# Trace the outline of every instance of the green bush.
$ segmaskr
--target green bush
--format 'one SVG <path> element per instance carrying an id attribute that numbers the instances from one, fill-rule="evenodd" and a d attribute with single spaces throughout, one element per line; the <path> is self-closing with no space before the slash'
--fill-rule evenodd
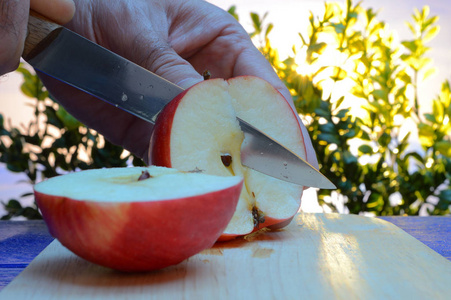
<path id="1" fill-rule="evenodd" d="M 17 71 L 23 75 L 24 81 L 21 86 L 21 91 L 32 100 L 27 104 L 34 108 L 34 118 L 29 123 L 27 127 L 18 128 L 5 124 L 3 116 L 0 114 L 0 162 L 5 164 L 8 170 L 25 174 L 30 184 L 30 192 L 21 195 L 19 199 L 9 199 L 6 204 L 2 201 L 7 214 L 1 218 L 5 220 L 18 216 L 23 216 L 29 219 L 41 218 L 35 206 L 31 207 L 22 207 L 21 199 L 32 195 L 31 186 L 37 181 L 71 171 L 108 167 L 123 167 L 129 164 L 144 165 L 142 161 L 120 147 L 112 144 L 95 131 L 86 127 L 72 116 L 53 99 L 49 98 L 49 94 L 37 76 L 22 66 Z"/>
<path id="2" fill-rule="evenodd" d="M 412 39 L 397 43 L 385 23 L 378 20 L 373 9 L 363 9 L 360 3 L 356 5 L 350 0 L 344 5 L 335 2 L 325 4 L 324 16 L 317 17 L 311 14 L 309 20 L 308 36 L 299 35 L 303 47 L 293 47 L 293 55 L 280 62 L 276 50 L 271 45 L 267 35 L 274 25 L 264 25 L 264 19 L 255 14 L 251 15 L 255 31 L 261 41 L 260 48 L 290 89 L 297 108 L 306 123 L 320 162 L 320 170 L 338 186 L 337 191 L 319 190 L 319 202 L 337 212 L 337 206 L 333 200 L 341 198 L 350 214 L 369 213 L 376 215 L 418 215 L 421 209 L 432 215 L 448 214 L 451 201 L 450 181 L 451 177 L 451 95 L 449 81 L 444 82 L 440 93 L 432 102 L 432 109 L 419 108 L 418 85 L 435 71 L 429 67 L 431 60 L 426 55 L 430 48 L 425 45 L 439 32 L 438 17 L 429 15 L 429 9 L 426 5 L 421 11 L 415 9 L 411 22 L 407 24 L 413 35 Z M 415 139 L 421 143 L 417 148 L 413 144 Z M 299 63 L 295 58 L 306 57 Z"/>
<path id="3" fill-rule="evenodd" d="M 337 199 L 341 199 L 349 213 L 371 213 L 375 215 L 418 215 L 421 209 L 433 215 L 448 214 L 451 201 L 450 179 L 451 175 L 451 92 L 449 82 L 444 82 L 438 96 L 433 100 L 431 109 L 419 107 L 418 85 L 434 71 L 426 54 L 430 50 L 425 44 L 438 33 L 437 17 L 430 17 L 428 7 L 414 11 L 412 22 L 407 24 L 412 32 L 412 39 L 398 44 L 385 23 L 378 20 L 374 11 L 348 0 L 344 6 L 336 2 L 326 3 L 323 17 L 310 14 L 308 36 L 299 35 L 303 47 L 293 47 L 293 55 L 281 61 L 268 37 L 274 25 L 265 23 L 266 15 L 250 14 L 255 29 L 250 34 L 290 90 L 298 110 L 306 123 L 320 163 L 320 170 L 338 186 L 336 191 L 322 190 L 318 192 L 320 204 L 338 211 Z M 34 118 L 26 128 L 15 128 L 6 124 L 0 114 L 0 159 L 10 171 L 26 173 L 30 183 L 66 172 L 94 168 L 144 164 L 121 148 L 110 143 L 92 129 L 87 128 L 72 117 L 48 95 L 38 78 L 23 67 L 18 70 L 23 76 L 22 92 L 33 100 L 30 104 L 35 109 Z M 18 199 L 11 199 L 4 205 L 8 212 L 4 219 L 19 215 L 34 218 L 40 217 L 35 207 L 23 207 Z M 237 18 L 235 6 L 228 11 Z M 406 122 L 416 130 L 406 130 Z M 413 144 L 417 139 L 420 143 L 418 147 Z M 334 61 L 326 60 L 334 56 Z"/>

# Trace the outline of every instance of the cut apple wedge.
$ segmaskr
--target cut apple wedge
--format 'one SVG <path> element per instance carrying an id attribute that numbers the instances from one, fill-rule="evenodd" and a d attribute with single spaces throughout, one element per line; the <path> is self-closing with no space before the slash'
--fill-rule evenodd
<path id="1" fill-rule="evenodd" d="M 123 271 L 147 271 L 162 268 L 179 263 L 189 257 L 213 245 L 226 227 L 234 213 L 242 186 L 243 179 L 239 177 L 222 177 L 191 172 L 181 172 L 171 169 L 153 166 L 148 168 L 135 167 L 88 170 L 55 177 L 37 184 L 34 189 L 36 201 L 51 234 L 70 250 L 81 257 L 96 264 Z"/>
<path id="2" fill-rule="evenodd" d="M 288 225 L 300 206 L 303 187 L 282 181 L 250 169 L 242 165 L 240 151 L 244 136 L 236 117 L 240 117 L 271 137 L 301 157 L 306 158 L 304 141 L 299 117 L 284 97 L 268 83 L 260 78 L 249 76 L 243 76 L 227 80 L 213 79 L 204 81 L 185 91 L 168 104 L 160 114 L 156 122 L 151 142 L 151 150 L 149 159 L 153 164 L 183 170 L 197 170 L 204 173 L 225 176 L 244 176 L 244 185 L 236 211 L 220 240 L 225 240 L 250 233 L 265 227 L 282 227 Z"/>

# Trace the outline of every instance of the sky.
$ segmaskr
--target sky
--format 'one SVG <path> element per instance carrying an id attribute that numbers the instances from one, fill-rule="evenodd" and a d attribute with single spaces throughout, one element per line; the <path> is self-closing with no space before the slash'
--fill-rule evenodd
<path id="1" fill-rule="evenodd" d="M 411 15 L 414 7 L 421 9 L 426 4 L 430 6 L 432 15 L 439 15 L 441 30 L 436 38 L 429 44 L 432 48 L 430 54 L 434 60 L 434 65 L 438 67 L 438 73 L 429 79 L 420 89 L 420 99 L 426 102 L 438 94 L 443 80 L 451 78 L 451 56 L 449 52 L 451 45 L 451 6 L 445 0 L 402 0 L 398 1 L 388 0 L 363 0 L 362 5 L 366 8 L 372 7 L 379 12 L 378 18 L 388 23 L 390 28 L 397 31 L 401 40 L 411 38 L 410 34 L 404 22 L 411 19 Z M 323 1 L 315 0 L 222 0 L 208 0 L 212 3 L 224 9 L 228 9 L 231 5 L 236 5 L 238 13 L 244 27 L 250 29 L 251 23 L 248 12 L 256 12 L 262 15 L 268 11 L 267 20 L 275 25 L 270 37 L 274 46 L 278 48 L 282 57 L 291 54 L 291 45 L 300 43 L 298 32 L 305 33 L 310 10 L 316 15 L 321 14 L 324 6 Z M 18 73 L 10 73 L 0 78 L 0 111 L 5 117 L 10 118 L 15 125 L 28 121 L 32 112 L 31 108 L 26 106 L 26 97 L 21 94 L 19 88 L 21 77 Z"/>
<path id="2" fill-rule="evenodd" d="M 430 16 L 435 15 L 440 16 L 439 23 L 441 29 L 438 35 L 428 44 L 432 49 L 429 55 L 434 59 L 434 64 L 439 71 L 420 86 L 419 95 L 421 102 L 426 104 L 439 93 L 442 83 L 446 79 L 451 79 L 451 55 L 449 49 L 451 49 L 451 5 L 447 0 L 363 0 L 361 5 L 365 8 L 371 8 L 378 12 L 378 19 L 387 23 L 390 29 L 397 31 L 401 41 L 413 38 L 405 22 L 410 21 L 414 8 L 422 9 L 427 4 L 430 8 Z M 247 0 L 243 1 L 233 0 L 210 0 L 210 2 L 224 9 L 228 9 L 231 5 L 236 5 L 240 20 L 245 28 L 251 28 L 251 21 L 248 16 L 250 12 L 256 12 L 262 15 L 268 11 L 267 21 L 274 23 L 274 28 L 269 36 L 273 45 L 278 48 L 281 55 L 291 55 L 292 44 L 300 44 L 299 32 L 305 36 L 310 11 L 317 16 L 321 16 L 324 10 L 324 1 L 312 0 Z M 353 4 L 359 2 L 354 0 Z M 342 0 L 340 4 L 346 1 Z"/>
<path id="3" fill-rule="evenodd" d="M 434 65 L 438 67 L 438 72 L 424 83 L 419 92 L 420 98 L 425 104 L 439 93 L 442 82 L 446 79 L 451 79 L 451 56 L 449 52 L 451 45 L 451 7 L 446 0 L 363 0 L 362 6 L 366 8 L 371 7 L 378 12 L 378 19 L 387 22 L 391 29 L 397 31 L 401 40 L 412 38 L 404 21 L 410 21 L 413 8 L 421 9 L 425 5 L 429 5 L 431 9 L 431 15 L 440 15 L 439 24 L 441 28 L 439 34 L 429 45 L 433 49 L 430 54 L 434 60 Z M 271 42 L 279 51 L 282 57 L 291 54 L 291 46 L 301 43 L 297 33 L 305 33 L 310 10 L 316 15 L 322 15 L 324 2 L 319 0 L 208 0 L 212 3 L 224 9 L 228 8 L 235 4 L 243 26 L 248 29 L 252 28 L 248 12 L 256 12 L 262 15 L 268 11 L 267 21 L 274 23 L 274 28 L 270 35 Z M 6 119 L 10 119 L 16 127 L 21 123 L 27 123 L 31 117 L 32 109 L 26 106 L 27 98 L 21 94 L 19 87 L 22 80 L 18 73 L 11 73 L 0 77 L 0 112 Z M 7 173 L 0 166 L 0 199 L 11 197 L 23 190 L 23 184 L 18 185 L 14 184 L 23 176 Z M 311 210 L 317 210 L 313 206 Z"/>

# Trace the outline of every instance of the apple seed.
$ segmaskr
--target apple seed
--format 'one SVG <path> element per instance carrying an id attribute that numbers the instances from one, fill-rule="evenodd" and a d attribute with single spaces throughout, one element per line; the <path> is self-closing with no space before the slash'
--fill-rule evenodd
<path id="1" fill-rule="evenodd" d="M 207 80 L 211 78 L 211 74 L 209 70 L 205 70 L 202 75 L 204 80 Z"/>
<path id="2" fill-rule="evenodd" d="M 252 209 L 252 212 L 254 224 L 254 228 L 258 228 L 259 226 L 259 224 L 261 224 L 265 222 L 265 218 L 263 212 L 261 212 L 255 205 Z"/>
<path id="3" fill-rule="evenodd" d="M 221 160 L 224 165 L 224 166 L 229 167 L 231 165 L 232 161 L 232 156 L 229 154 L 225 154 L 221 155 Z"/>
<path id="4" fill-rule="evenodd" d="M 139 178 L 138 177 L 138 181 L 141 181 L 149 178 L 153 178 L 152 177 L 146 169 L 144 172 L 143 170 Z"/>

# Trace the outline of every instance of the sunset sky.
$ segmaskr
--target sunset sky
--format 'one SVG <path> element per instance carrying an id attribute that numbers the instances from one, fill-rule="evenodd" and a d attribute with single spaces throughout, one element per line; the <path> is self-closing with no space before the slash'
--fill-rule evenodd
<path id="1" fill-rule="evenodd" d="M 411 35 L 404 21 L 410 21 L 414 6 L 420 10 L 424 5 L 429 5 L 431 9 L 431 15 L 440 15 L 439 24 L 441 28 L 439 35 L 428 45 L 434 49 L 429 54 L 434 60 L 434 64 L 438 69 L 438 73 L 426 81 L 420 91 L 420 99 L 426 102 L 437 95 L 440 90 L 440 86 L 445 79 L 451 79 L 451 57 L 449 49 L 451 49 L 451 6 L 448 1 L 440 0 L 402 0 L 398 1 L 388 0 L 364 0 L 362 4 L 365 8 L 371 7 L 379 11 L 378 18 L 389 24 L 390 28 L 398 32 L 400 40 L 410 39 Z M 250 28 L 251 24 L 249 12 L 256 12 L 262 15 L 268 11 L 268 21 L 274 23 L 274 28 L 270 36 L 273 45 L 278 48 L 281 56 L 290 55 L 293 44 L 299 45 L 298 31 L 305 34 L 310 10 L 316 15 L 322 14 L 325 2 L 317 0 L 249 0 L 242 1 L 232 0 L 210 0 L 210 2 L 226 9 L 233 5 L 237 5 L 237 11 L 240 16 L 240 20 L 245 28 Z M 27 99 L 20 92 L 19 87 L 21 80 L 21 76 L 15 72 L 0 77 L 0 113 L 7 119 L 11 119 L 13 124 L 17 126 L 21 122 L 26 123 L 31 117 L 32 110 L 25 105 Z M 6 200 L 10 196 L 17 192 L 18 186 L 12 186 L 18 177 L 10 175 L 0 165 L 0 200 Z"/>

